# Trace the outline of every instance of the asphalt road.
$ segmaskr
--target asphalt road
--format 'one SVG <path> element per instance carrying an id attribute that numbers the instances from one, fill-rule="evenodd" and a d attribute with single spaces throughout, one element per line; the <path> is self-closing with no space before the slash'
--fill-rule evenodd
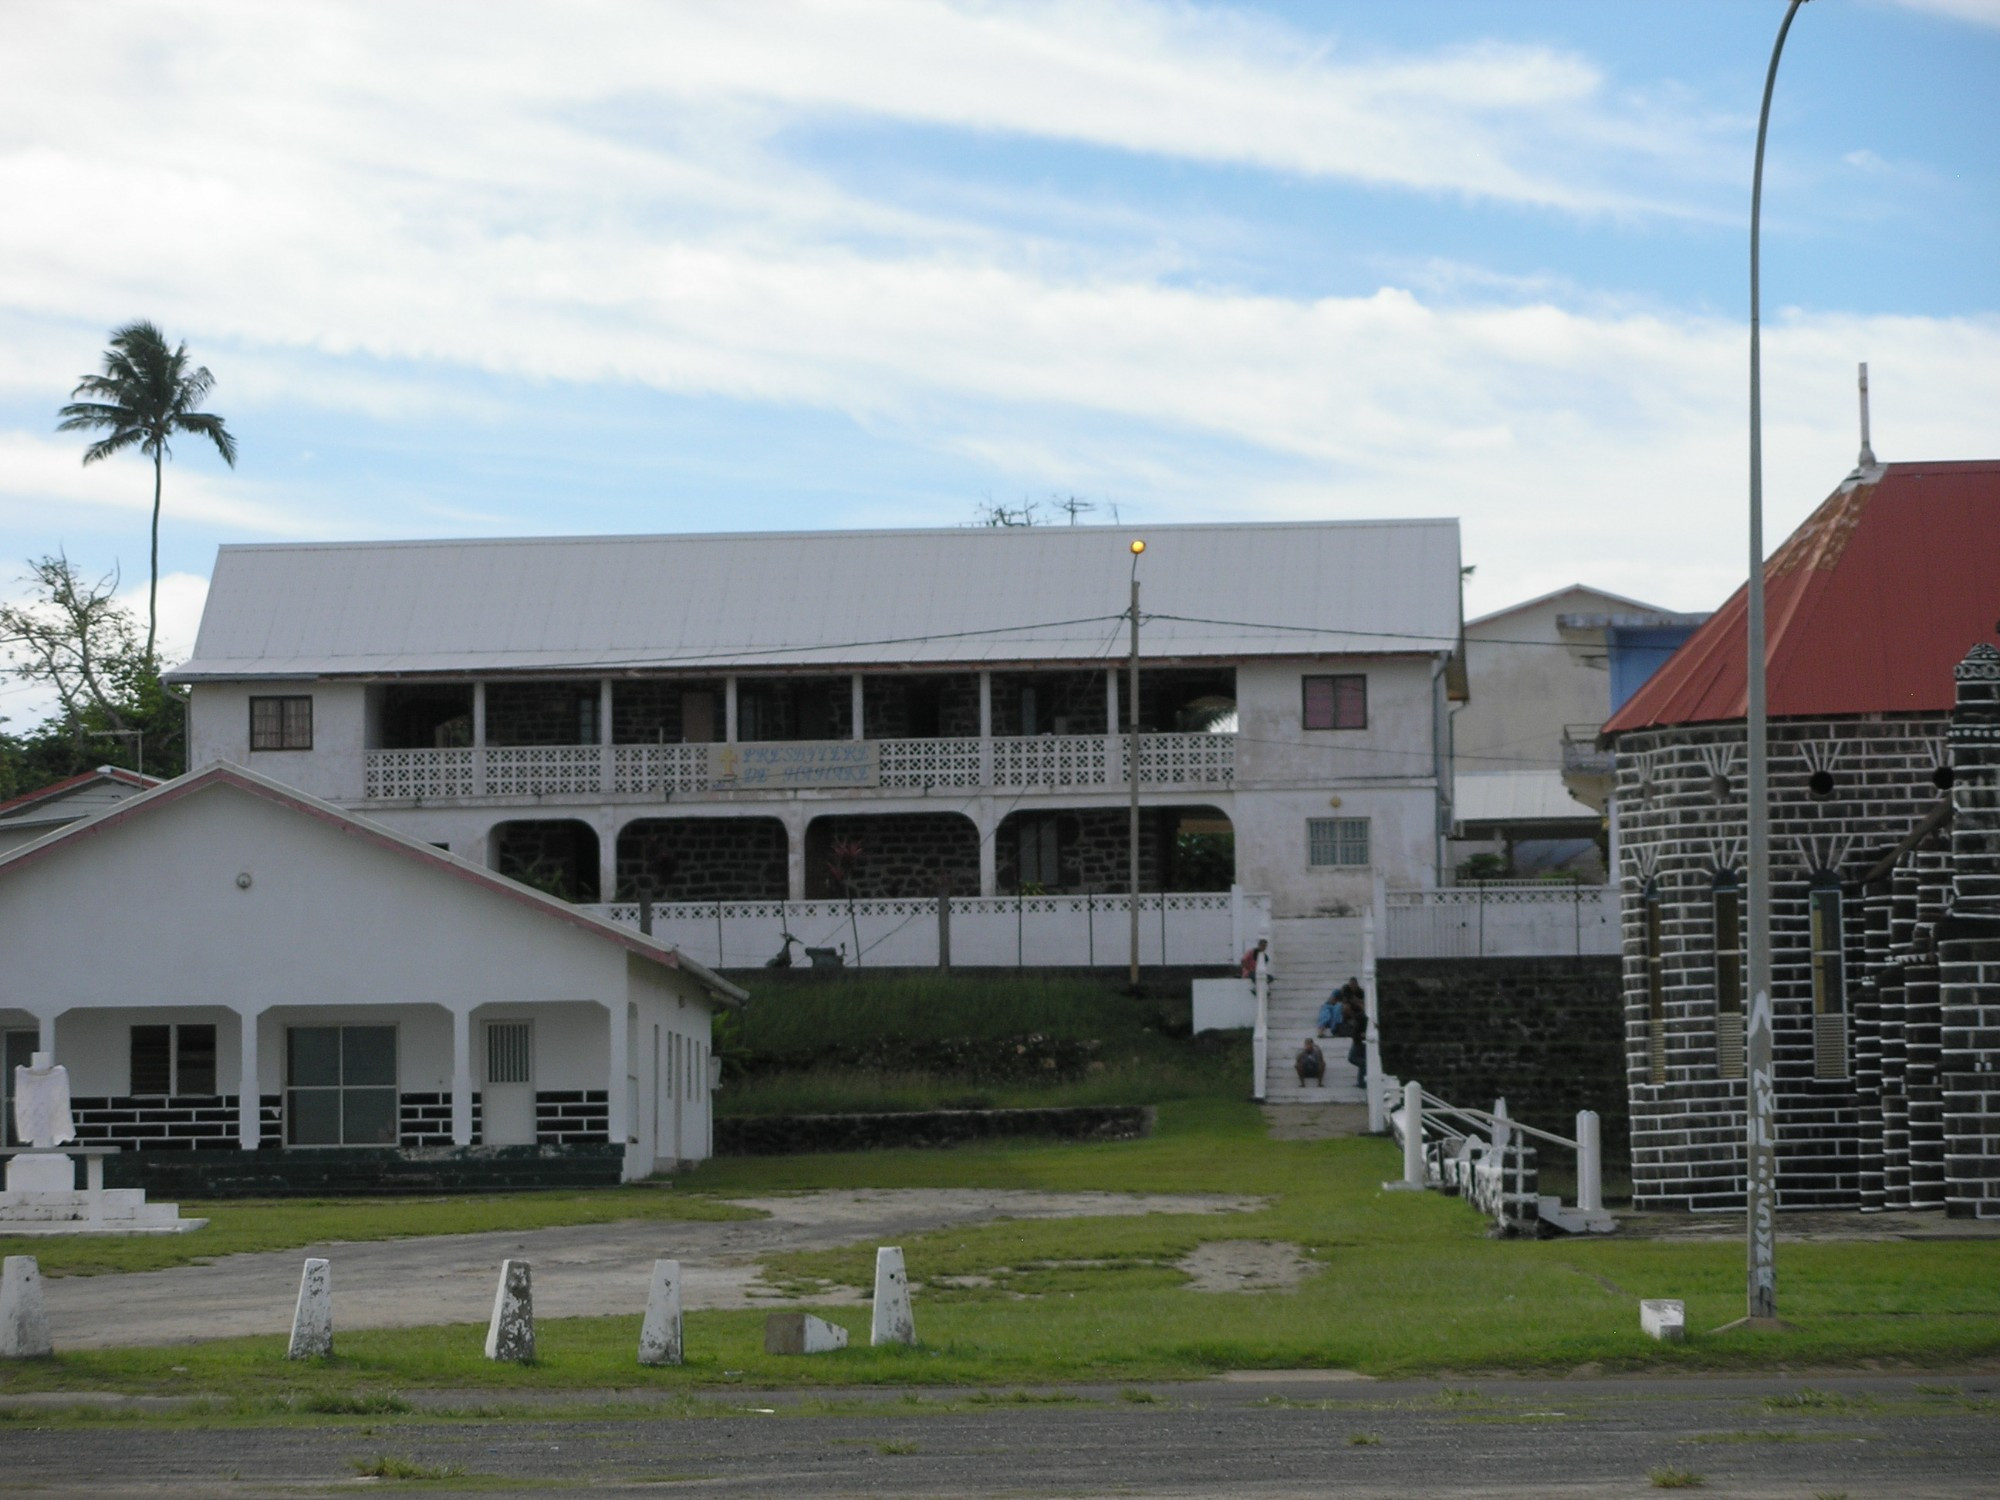
<path id="1" fill-rule="evenodd" d="M 800 1496 L 1146 1496 L 1559 1497 L 1650 1496 L 1669 1471 L 1699 1477 L 1704 1495 L 1820 1500 L 1835 1496 L 1993 1497 L 2000 1485 L 2000 1373 L 1954 1377 L 1802 1377 L 1382 1382 L 1303 1376 L 1061 1392 L 1059 1401 L 969 1403 L 965 1392 L 836 1396 L 721 1392 L 685 1408 L 597 1409 L 580 1394 L 568 1410 L 526 1418 L 455 1415 L 295 1426 L 199 1428 L 111 1420 L 101 1427 L 37 1426 L 33 1411 L 18 1411 L 0 1435 L 0 1492 L 152 1497 L 310 1495 L 353 1490 L 360 1470 L 385 1457 L 460 1474 L 411 1486 L 436 1496 L 579 1487 L 604 1495 Z"/>

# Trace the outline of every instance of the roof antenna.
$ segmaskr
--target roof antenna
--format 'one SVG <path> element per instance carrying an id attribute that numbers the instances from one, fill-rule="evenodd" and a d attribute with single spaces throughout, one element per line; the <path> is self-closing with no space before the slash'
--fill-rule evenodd
<path id="1" fill-rule="evenodd" d="M 1868 367 L 1866 362 L 1860 362 L 1858 379 L 1860 428 L 1861 442 L 1856 468 L 1863 470 L 1874 468 L 1878 464 L 1870 442 L 1870 427 Z"/>

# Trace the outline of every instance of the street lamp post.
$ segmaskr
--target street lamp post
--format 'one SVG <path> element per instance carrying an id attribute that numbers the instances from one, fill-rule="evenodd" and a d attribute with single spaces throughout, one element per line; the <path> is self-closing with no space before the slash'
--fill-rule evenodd
<path id="1" fill-rule="evenodd" d="M 1747 954 L 1751 1004 L 1746 1031 L 1746 1205 L 1747 1326 L 1777 1325 L 1775 1254 L 1775 1103 L 1771 985 L 1770 835 L 1768 794 L 1764 551 L 1762 506 L 1761 375 L 1759 272 L 1761 193 L 1770 108 L 1782 49 L 1802 0 L 1790 0 L 1770 57 L 1758 124 L 1750 224 L 1750 441 L 1746 715 L 1747 761 Z"/>
<path id="2" fill-rule="evenodd" d="M 1140 765 L 1139 665 L 1140 586 L 1137 571 L 1146 543 L 1135 538 L 1130 544 L 1132 559 L 1131 580 L 1128 715 L 1129 736 L 1128 759 L 1129 815 L 1128 823 L 1129 883 L 1129 982 L 1135 994 L 1139 985 L 1140 917 L 1140 812 L 1139 799 Z"/>

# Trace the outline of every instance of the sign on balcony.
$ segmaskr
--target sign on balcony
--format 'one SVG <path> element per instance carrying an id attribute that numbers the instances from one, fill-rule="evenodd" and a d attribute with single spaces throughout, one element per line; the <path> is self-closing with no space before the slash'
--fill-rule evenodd
<path id="1" fill-rule="evenodd" d="M 710 784 L 714 789 L 772 790 L 822 788 L 870 788 L 880 785 L 880 764 L 876 742 L 852 741 L 719 743 L 708 746 Z"/>

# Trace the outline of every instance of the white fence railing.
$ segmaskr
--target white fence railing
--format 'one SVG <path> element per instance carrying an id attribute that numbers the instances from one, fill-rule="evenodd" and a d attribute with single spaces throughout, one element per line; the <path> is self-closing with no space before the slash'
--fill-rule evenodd
<path id="1" fill-rule="evenodd" d="M 663 745 L 485 746 L 474 748 L 370 750 L 365 753 L 365 796 L 370 800 L 423 801 L 478 797 L 524 797 L 542 795 L 660 794 L 699 795 L 715 789 L 708 744 Z M 1051 789 L 1125 786 L 1130 752 L 1124 735 L 1044 735 L 1028 737 L 870 740 L 878 770 L 873 789 L 889 792 L 938 788 Z M 1227 733 L 1154 733 L 1140 736 L 1142 786 L 1228 787 L 1234 783 L 1235 736 Z"/>
<path id="2" fill-rule="evenodd" d="M 655 904 L 650 911 L 652 934 L 711 967 L 745 968 L 761 966 L 785 948 L 787 935 L 805 948 L 839 951 L 847 967 L 936 967 L 940 961 L 939 899 L 926 897 L 876 900 L 740 901 Z M 950 961 L 953 967 L 1125 967 L 1130 960 L 1128 896 L 1100 895 L 952 897 L 949 904 Z M 1195 966 L 1235 965 L 1246 939 L 1269 924 L 1270 897 L 1253 892 L 1143 894 L 1139 897 L 1139 960 L 1144 965 Z M 584 908 L 634 929 L 641 925 L 640 905 L 626 902 Z M 789 951 L 794 964 L 809 962 L 796 946 Z"/>
<path id="3" fill-rule="evenodd" d="M 1428 891 L 1387 891 L 1385 898 L 1386 932 L 1382 955 L 1390 958 L 1574 955 L 1614 955 L 1622 950 L 1617 895 L 1615 887 L 1532 883 L 1483 883 L 1475 885 Z"/>

